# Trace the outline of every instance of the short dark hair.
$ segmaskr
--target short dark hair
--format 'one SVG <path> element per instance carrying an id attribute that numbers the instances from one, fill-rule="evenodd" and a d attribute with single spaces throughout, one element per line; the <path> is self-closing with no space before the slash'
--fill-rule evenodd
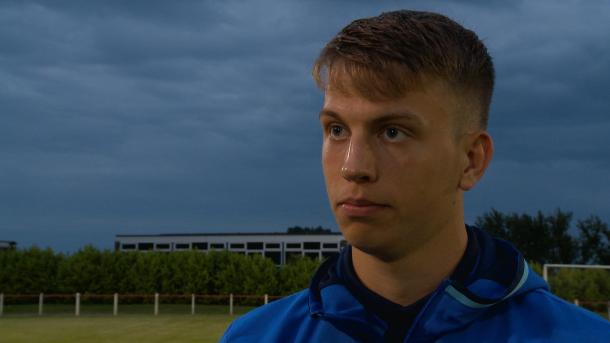
<path id="1" fill-rule="evenodd" d="M 334 89 L 347 92 L 350 87 L 360 95 L 372 101 L 395 99 L 404 96 L 405 92 L 422 86 L 424 77 L 436 78 L 445 82 L 461 97 L 466 100 L 468 111 L 466 118 L 461 118 L 481 129 L 486 129 L 494 83 L 494 66 L 486 48 L 475 33 L 443 15 L 435 13 L 405 10 L 381 13 L 375 17 L 359 19 L 352 22 L 340 31 L 324 48 L 315 62 L 312 73 L 317 84 L 324 91 L 329 84 Z"/>

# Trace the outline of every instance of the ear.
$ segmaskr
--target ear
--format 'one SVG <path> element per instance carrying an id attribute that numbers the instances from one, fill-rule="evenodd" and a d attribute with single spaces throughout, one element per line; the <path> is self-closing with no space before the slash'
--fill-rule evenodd
<path id="1" fill-rule="evenodd" d="M 463 165 L 463 169 L 459 184 L 459 188 L 465 191 L 471 190 L 482 177 L 488 166 L 493 156 L 493 142 L 491 136 L 485 131 L 478 131 L 464 137 L 463 154 L 464 152 Z"/>

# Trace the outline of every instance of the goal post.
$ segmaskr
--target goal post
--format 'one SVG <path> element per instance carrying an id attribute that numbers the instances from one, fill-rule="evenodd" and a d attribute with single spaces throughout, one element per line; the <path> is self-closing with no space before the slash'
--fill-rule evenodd
<path id="1" fill-rule="evenodd" d="M 592 269 L 610 269 L 610 265 L 595 265 L 573 264 L 544 264 L 543 267 L 543 278 L 548 284 L 548 269 L 551 268 L 571 268 Z M 550 283 L 549 286 L 550 288 Z"/>

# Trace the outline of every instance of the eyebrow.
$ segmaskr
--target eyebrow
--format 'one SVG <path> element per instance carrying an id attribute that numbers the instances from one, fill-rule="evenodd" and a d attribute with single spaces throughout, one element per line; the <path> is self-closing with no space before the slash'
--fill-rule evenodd
<path id="1" fill-rule="evenodd" d="M 385 114 L 370 121 L 371 124 L 380 124 L 389 121 L 399 119 L 406 119 L 415 122 L 416 124 L 423 125 L 424 123 L 420 116 L 412 113 L 402 111 L 404 112 L 393 112 Z M 325 116 L 331 117 L 341 121 L 344 121 L 339 114 L 333 111 L 324 109 L 320 111 L 319 116 L 320 119 Z"/>

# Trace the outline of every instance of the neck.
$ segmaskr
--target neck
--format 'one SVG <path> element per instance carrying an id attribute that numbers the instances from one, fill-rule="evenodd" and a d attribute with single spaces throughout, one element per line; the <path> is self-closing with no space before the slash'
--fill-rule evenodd
<path id="1" fill-rule="evenodd" d="M 355 272 L 363 284 L 372 291 L 393 302 L 405 306 L 411 304 L 433 292 L 444 279 L 451 275 L 462 257 L 466 248 L 468 238 L 463 219 L 462 217 L 443 228 L 435 235 L 425 242 L 421 243 L 416 249 L 390 261 L 381 259 L 375 256 L 366 253 L 352 246 L 352 259 Z"/>

